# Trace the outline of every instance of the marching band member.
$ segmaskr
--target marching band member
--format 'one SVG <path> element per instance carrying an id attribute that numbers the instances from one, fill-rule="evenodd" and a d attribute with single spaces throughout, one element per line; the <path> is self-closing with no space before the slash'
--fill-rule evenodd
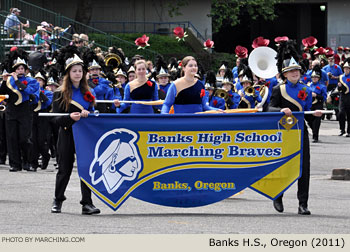
<path id="1" fill-rule="evenodd" d="M 137 60 L 135 63 L 135 69 L 137 78 L 125 86 L 124 95 L 123 101 L 131 101 L 135 100 L 142 101 L 154 101 L 158 100 L 158 89 L 157 85 L 154 81 L 148 80 L 147 75 L 146 77 L 147 71 L 147 66 L 145 60 Z M 115 99 L 114 103 L 117 108 L 117 113 L 121 113 L 130 106 L 130 113 L 154 113 L 153 107 L 149 105 L 137 104 L 132 104 L 132 105 L 125 103 L 121 103 L 119 99 Z"/>
<path id="2" fill-rule="evenodd" d="M 217 86 L 220 87 L 222 86 L 222 82 L 224 78 L 226 72 L 227 66 L 228 65 L 227 62 L 223 61 L 218 71 L 216 78 Z"/>
<path id="3" fill-rule="evenodd" d="M 161 114 L 168 114 L 172 105 L 174 105 L 174 113 L 191 113 L 200 112 L 208 110 L 218 110 L 211 107 L 206 104 L 205 93 L 205 88 L 203 82 L 195 78 L 196 73 L 197 75 L 198 67 L 197 62 L 194 57 L 190 56 L 186 56 L 182 61 L 181 68 L 182 66 L 182 77 L 173 82 L 170 87 L 162 107 Z"/>
<path id="4" fill-rule="evenodd" d="M 117 99 L 122 100 L 123 96 L 123 89 L 115 76 L 113 72 L 108 72 L 107 74 L 107 78 L 109 82 L 110 80 L 110 85 L 109 83 L 110 88 L 107 95 L 107 100 L 113 100 Z M 111 113 L 116 113 L 116 108 L 113 102 L 110 107 L 108 112 Z"/>
<path id="5" fill-rule="evenodd" d="M 300 82 L 301 72 L 301 66 L 298 64 L 299 56 L 295 49 L 295 42 L 291 40 L 282 42 L 278 48 L 277 61 L 278 69 L 284 82 L 284 83 L 274 87 L 269 106 L 269 111 L 276 112 L 280 111 L 284 113 L 288 116 L 292 116 L 292 111 L 309 111 L 312 105 L 312 93 L 309 87 L 306 86 Z M 299 202 L 298 214 L 305 215 L 310 215 L 311 213 L 308 208 L 309 185 L 310 173 L 310 162 L 309 141 L 307 128 L 304 122 L 304 128 L 302 174 L 298 181 L 298 190 L 297 194 Z M 274 207 L 278 212 L 283 212 L 284 210 L 282 199 L 283 195 L 282 193 L 273 203 Z M 317 110 L 314 114 L 316 116 L 321 116 L 322 112 Z"/>
<path id="6" fill-rule="evenodd" d="M 114 72 L 117 82 L 121 87 L 124 91 L 127 83 L 128 83 L 127 74 L 124 70 L 123 67 L 118 68 L 120 69 L 115 69 Z"/>
<path id="7" fill-rule="evenodd" d="M 60 126 L 57 146 L 57 150 L 59 154 L 58 167 L 56 178 L 55 196 L 51 211 L 53 213 L 61 213 L 62 202 L 66 199 L 64 194 L 70 178 L 73 168 L 75 148 L 72 129 L 72 125 L 83 117 L 88 117 L 89 111 L 93 109 L 95 99 L 93 90 L 89 88 L 86 78 L 86 74 L 83 61 L 79 57 L 79 50 L 74 46 L 68 46 L 61 49 L 57 60 L 60 64 L 64 77 L 62 86 L 54 93 L 53 104 L 53 113 L 70 113 L 67 115 L 54 117 L 54 122 Z M 91 197 L 91 190 L 84 182 L 80 181 L 81 187 L 82 199 L 80 202 L 82 205 L 82 214 L 92 215 L 100 213 L 100 210 L 93 205 Z"/>
<path id="8" fill-rule="evenodd" d="M 93 50 L 89 49 L 87 49 L 84 54 L 83 56 L 84 64 L 88 66 L 88 72 L 89 76 L 88 83 L 89 87 L 93 89 L 96 95 L 96 99 L 101 100 L 106 100 L 107 98 L 107 94 L 110 88 L 109 87 L 109 82 L 105 79 L 101 77 L 101 70 L 103 69 L 104 65 L 103 61 L 99 59 Z M 106 113 L 108 111 L 107 104 L 105 103 L 99 103 L 96 107 L 98 111 L 102 113 Z"/>
<path id="9" fill-rule="evenodd" d="M 135 69 L 133 65 L 131 65 L 127 72 L 127 82 L 129 82 L 133 81 L 136 77 Z"/>
<path id="10" fill-rule="evenodd" d="M 155 69 L 154 76 L 159 88 L 159 93 L 158 91 L 159 99 L 160 99 L 164 100 L 171 84 L 170 81 L 170 74 L 168 73 L 168 69 L 166 64 L 162 56 L 157 56 L 155 62 Z"/>
<path id="11" fill-rule="evenodd" d="M 30 96 L 34 96 L 38 95 L 39 83 L 33 78 L 26 76 L 26 70 L 29 68 L 26 62 L 27 58 L 27 53 L 21 49 L 13 49 L 9 54 L 4 63 L 6 69 L 11 73 L 11 77 L 7 76 L 3 76 L 3 81 L 0 90 L 0 94 L 9 94 L 9 99 L 7 100 L 6 117 L 7 142 L 10 168 L 9 171 L 14 172 L 19 171 L 23 169 L 29 171 L 36 171 L 29 165 L 30 157 L 30 142 L 32 119 L 32 113 L 30 103 Z"/>
<path id="12" fill-rule="evenodd" d="M 49 148 L 48 142 L 49 142 L 49 117 L 39 117 L 38 112 L 48 112 L 51 108 L 53 93 L 45 88 L 47 82 L 47 78 L 44 71 L 40 71 L 35 75 L 35 79 L 39 82 L 40 87 L 39 92 L 39 98 L 34 109 L 33 117 L 32 134 L 32 138 L 33 145 L 31 153 L 31 164 L 32 168 L 36 170 L 39 166 L 38 161 L 40 153 L 42 157 L 41 169 L 46 169 L 48 165 L 50 159 Z"/>
<path id="13" fill-rule="evenodd" d="M 310 88 L 312 92 L 312 105 L 311 110 L 323 110 L 323 103 L 326 101 L 327 97 L 327 90 L 325 85 L 319 83 L 322 73 L 321 74 L 321 69 L 317 64 L 312 71 L 311 77 L 312 81 L 308 85 Z M 319 135 L 319 130 L 321 122 L 321 118 L 319 117 L 315 117 L 311 122 L 311 123 L 308 122 L 312 130 L 313 134 L 313 143 L 319 142 L 318 141 Z"/>
<path id="14" fill-rule="evenodd" d="M 228 92 L 228 98 L 227 98 L 225 107 L 226 107 L 229 109 L 237 109 L 240 101 L 240 95 L 235 91 L 237 91 L 236 87 L 234 83 L 233 76 L 231 71 L 227 69 L 222 83 L 222 89 Z"/>
<path id="15" fill-rule="evenodd" d="M 239 94 L 241 98 L 239 103 L 238 108 L 255 108 L 255 104 L 261 102 L 262 100 L 259 91 L 256 90 L 253 86 L 253 75 L 249 67 L 247 67 L 242 77 L 241 81 L 242 89 L 238 91 L 238 95 Z"/>
<path id="16" fill-rule="evenodd" d="M 338 85 L 338 89 L 340 92 L 340 101 L 339 110 L 340 108 L 339 117 L 340 135 L 338 136 L 341 136 L 345 134 L 345 117 L 347 121 L 347 131 L 346 137 L 350 137 L 350 95 L 349 91 L 350 83 L 350 58 L 346 58 L 344 62 L 343 68 L 344 72 L 344 74 L 340 76 Z"/>
<path id="17" fill-rule="evenodd" d="M 206 92 L 206 98 L 208 98 L 208 102 L 207 102 L 209 106 L 220 109 L 225 110 L 225 99 L 224 99 L 221 97 L 217 96 L 216 91 L 219 90 L 223 90 L 221 89 L 217 89 L 216 83 L 217 79 L 214 72 L 212 71 L 208 71 L 206 75 L 206 82 L 205 86 Z M 226 91 L 227 92 L 227 96 L 228 96 L 228 92 Z"/>

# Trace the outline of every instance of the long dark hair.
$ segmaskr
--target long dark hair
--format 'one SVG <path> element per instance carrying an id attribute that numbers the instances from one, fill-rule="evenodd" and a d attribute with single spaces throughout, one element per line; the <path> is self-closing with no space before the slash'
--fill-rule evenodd
<path id="1" fill-rule="evenodd" d="M 60 104 L 62 106 L 65 108 L 65 111 L 68 111 L 69 106 L 71 101 L 72 101 L 72 86 L 73 84 L 71 80 L 69 75 L 72 68 L 72 65 L 66 72 L 65 77 L 64 75 L 62 86 L 60 87 L 61 95 L 62 93 L 62 98 Z M 83 75 L 79 85 L 81 93 L 84 94 L 89 91 L 90 91 L 86 77 L 86 71 L 84 67 L 82 66 L 83 71 Z M 95 105 L 95 102 L 93 102 L 93 105 Z"/>

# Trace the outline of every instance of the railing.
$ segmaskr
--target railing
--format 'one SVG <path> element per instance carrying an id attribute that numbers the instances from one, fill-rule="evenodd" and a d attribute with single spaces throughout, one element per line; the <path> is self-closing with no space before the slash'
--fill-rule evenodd
<path id="1" fill-rule="evenodd" d="M 21 15 L 28 17 L 31 17 L 32 23 L 35 19 L 37 25 L 38 24 L 43 21 L 53 24 L 55 26 L 63 27 L 67 27 L 71 25 L 76 33 L 82 33 L 89 34 L 96 34 L 103 35 L 104 39 L 100 41 L 99 45 L 95 43 L 95 46 L 99 46 L 103 50 L 111 46 L 119 47 L 126 51 L 136 54 L 141 52 L 137 51 L 137 46 L 133 43 L 124 40 L 118 37 L 109 34 L 103 31 L 76 21 L 70 18 L 63 16 L 62 15 L 27 2 L 20 0 L 1 0 L 2 13 L 6 15 L 8 14 L 10 8 L 15 7 L 21 9 Z M 142 54 L 146 57 L 150 59 L 154 59 L 158 53 L 152 50 L 148 49 L 142 50 Z M 20 20 L 25 23 L 26 18 L 20 17 Z"/>
<path id="2" fill-rule="evenodd" d="M 164 34 L 172 34 L 174 28 L 179 26 L 185 29 L 189 28 L 193 31 L 197 38 L 203 41 L 206 40 L 202 34 L 198 30 L 190 21 L 165 22 L 127 22 L 105 21 L 93 21 L 88 24 L 92 27 L 102 30 L 106 31 L 109 33 L 141 33 Z"/>

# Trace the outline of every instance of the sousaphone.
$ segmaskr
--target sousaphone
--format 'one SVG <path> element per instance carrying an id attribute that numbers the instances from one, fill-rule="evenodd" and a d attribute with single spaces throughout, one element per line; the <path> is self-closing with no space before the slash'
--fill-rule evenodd
<path id="1" fill-rule="evenodd" d="M 255 75 L 261 78 L 268 79 L 273 77 L 277 75 L 278 71 L 276 58 L 277 52 L 271 48 L 262 46 L 255 49 L 251 52 L 248 58 L 248 64 L 252 71 Z M 262 98 L 262 102 L 258 103 L 258 107 L 262 107 L 267 99 L 269 90 L 267 86 L 260 87 L 260 94 Z"/>

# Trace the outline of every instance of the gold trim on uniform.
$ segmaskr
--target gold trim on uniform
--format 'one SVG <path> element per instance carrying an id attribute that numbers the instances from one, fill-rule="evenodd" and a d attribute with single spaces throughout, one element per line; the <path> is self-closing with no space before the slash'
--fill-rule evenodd
<path id="1" fill-rule="evenodd" d="M 281 86 L 280 84 L 280 88 L 281 94 L 283 97 L 284 98 L 295 105 L 299 108 L 299 111 L 303 111 L 303 110 L 299 102 L 296 101 L 296 100 L 289 96 L 286 90 L 286 84 L 282 84 Z"/>
<path id="2" fill-rule="evenodd" d="M 9 77 L 6 83 L 7 87 L 13 92 L 16 94 L 17 94 L 18 98 L 16 102 L 13 104 L 17 105 L 21 104 L 23 99 L 21 92 L 13 87 L 10 82 L 10 78 Z"/>
<path id="3" fill-rule="evenodd" d="M 42 109 L 40 108 L 42 107 L 41 104 L 42 106 L 41 101 L 38 101 L 38 105 L 37 106 L 34 110 L 34 112 L 36 112 Z"/>
<path id="4" fill-rule="evenodd" d="M 339 78 L 339 80 L 341 83 L 346 89 L 345 93 L 343 94 L 348 94 L 349 92 L 349 87 L 345 82 L 344 83 L 342 79 L 344 75 L 343 73 Z"/>
<path id="5" fill-rule="evenodd" d="M 84 107 L 80 104 L 77 102 L 73 100 L 72 99 L 70 103 L 78 108 L 82 110 L 84 110 Z"/>
<path id="6" fill-rule="evenodd" d="M 250 109 L 251 107 L 251 105 L 249 101 L 244 97 L 241 98 L 243 102 L 244 101 L 247 105 L 249 107 L 246 107 Z"/>

